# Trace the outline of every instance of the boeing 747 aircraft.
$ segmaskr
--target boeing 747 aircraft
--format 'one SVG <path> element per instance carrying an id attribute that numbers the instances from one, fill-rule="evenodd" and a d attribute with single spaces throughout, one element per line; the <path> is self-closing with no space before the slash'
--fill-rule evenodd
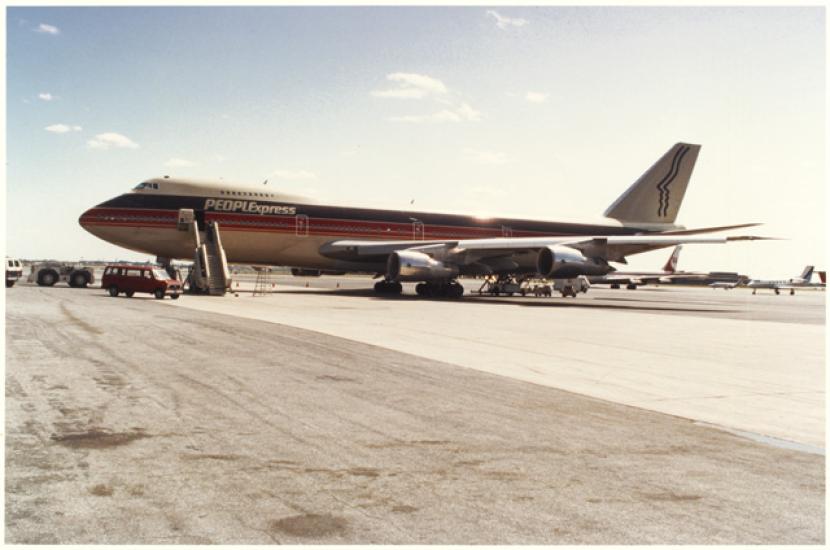
<path id="1" fill-rule="evenodd" d="M 374 287 L 378 293 L 400 294 L 403 282 L 415 282 L 418 295 L 460 297 L 464 288 L 455 280 L 462 275 L 495 275 L 503 277 L 537 273 L 548 278 L 565 278 L 583 275 L 602 275 L 613 271 L 609 261 L 626 263 L 626 256 L 685 243 L 718 243 L 759 238 L 697 236 L 704 233 L 759 225 L 748 224 L 690 229 L 674 224 L 701 146 L 681 143 L 674 145 L 605 211 L 605 224 L 583 224 L 503 218 L 481 219 L 471 216 L 326 205 L 310 199 L 274 192 L 266 186 L 245 186 L 162 177 L 143 181 L 128 192 L 100 204 L 83 213 L 78 221 L 87 231 L 107 241 L 132 250 L 155 255 L 162 264 L 174 259 L 195 258 L 196 274 L 211 291 L 229 283 L 227 263 L 291 266 L 304 269 L 377 274 L 383 277 Z"/>

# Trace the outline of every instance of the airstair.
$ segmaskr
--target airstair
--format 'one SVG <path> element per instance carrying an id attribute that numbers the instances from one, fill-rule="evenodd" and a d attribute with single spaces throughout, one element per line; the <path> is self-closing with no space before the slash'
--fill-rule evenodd
<path id="1" fill-rule="evenodd" d="M 271 267 L 263 267 L 258 270 L 254 287 L 253 296 L 264 296 L 271 293 L 271 287 L 273 286 L 271 278 Z"/>
<path id="2" fill-rule="evenodd" d="M 191 209 L 181 209 L 179 213 L 178 230 L 189 232 L 195 245 L 193 267 L 190 274 L 190 287 L 197 292 L 217 296 L 223 296 L 231 284 L 231 280 L 225 252 L 222 243 L 218 222 L 207 222 L 204 234 L 204 241 L 202 241 L 198 222 Z"/>

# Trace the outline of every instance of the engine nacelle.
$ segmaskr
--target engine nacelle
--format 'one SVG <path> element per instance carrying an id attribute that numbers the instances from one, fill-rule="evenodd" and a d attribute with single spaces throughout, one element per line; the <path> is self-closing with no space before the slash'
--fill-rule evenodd
<path id="1" fill-rule="evenodd" d="M 541 248 L 537 258 L 537 272 L 543 276 L 550 278 L 571 278 L 583 275 L 603 275 L 609 273 L 612 269 L 606 262 L 585 257 L 579 250 L 570 247 L 558 245 Z"/>
<path id="2" fill-rule="evenodd" d="M 452 279 L 458 275 L 458 268 L 454 266 L 449 266 L 439 261 L 435 260 L 425 253 L 409 250 L 404 250 L 391 253 L 387 262 L 387 279 L 395 281 L 431 281 Z"/>

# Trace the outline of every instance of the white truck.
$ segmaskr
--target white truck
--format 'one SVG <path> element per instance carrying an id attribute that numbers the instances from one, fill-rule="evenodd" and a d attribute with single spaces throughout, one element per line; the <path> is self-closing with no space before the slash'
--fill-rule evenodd
<path id="1" fill-rule="evenodd" d="M 20 260 L 6 257 L 6 288 L 11 288 L 23 275 L 23 268 Z"/>
<path id="2" fill-rule="evenodd" d="M 40 286 L 52 286 L 60 281 L 66 282 L 70 286 L 74 288 L 84 288 L 95 282 L 95 278 L 93 268 L 76 264 L 60 262 L 39 262 L 31 264 L 30 271 L 27 280 L 29 283 L 35 282 Z"/>

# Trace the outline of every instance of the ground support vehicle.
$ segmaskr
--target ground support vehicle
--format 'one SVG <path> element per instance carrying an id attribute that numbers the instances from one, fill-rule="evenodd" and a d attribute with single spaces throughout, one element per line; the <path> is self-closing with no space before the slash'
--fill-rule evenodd
<path id="1" fill-rule="evenodd" d="M 52 286 L 58 282 L 62 281 L 74 288 L 84 288 L 95 282 L 95 278 L 93 268 L 77 264 L 58 262 L 37 262 L 30 265 L 30 273 L 27 279 L 28 282 L 35 282 L 40 286 Z"/>
<path id="2" fill-rule="evenodd" d="M 163 299 L 166 295 L 174 299 L 178 299 L 182 292 L 182 282 L 171 278 L 162 267 L 140 265 L 110 265 L 105 268 L 102 278 L 102 288 L 106 289 L 110 296 L 115 297 L 122 293 L 131 298 L 136 292 L 153 294 L 157 299 Z"/>
<path id="3" fill-rule="evenodd" d="M 575 298 L 579 292 L 586 293 L 590 287 L 590 284 L 586 276 L 580 276 L 579 277 L 567 279 L 553 279 L 553 291 L 560 292 L 563 297 L 571 296 Z"/>
<path id="4" fill-rule="evenodd" d="M 484 279 L 484 282 L 478 290 L 477 294 L 489 294 L 495 296 L 503 295 L 510 296 L 517 294 L 522 293 L 521 282 L 514 277 L 510 276 L 501 276 L 497 277 L 491 276 Z"/>
<path id="5" fill-rule="evenodd" d="M 12 287 L 18 280 L 22 278 L 23 270 L 20 260 L 6 257 L 6 288 Z"/>

